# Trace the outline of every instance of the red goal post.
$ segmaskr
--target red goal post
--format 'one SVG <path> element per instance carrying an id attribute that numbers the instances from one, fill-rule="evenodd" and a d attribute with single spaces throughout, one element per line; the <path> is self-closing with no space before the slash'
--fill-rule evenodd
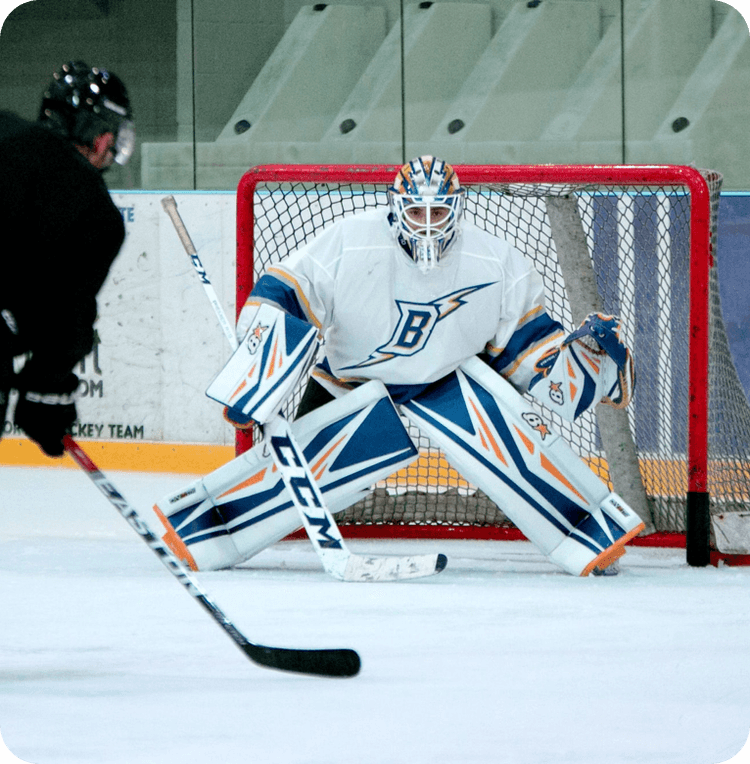
<path id="1" fill-rule="evenodd" d="M 550 231 L 551 199 L 572 199 L 582 227 L 587 255 L 605 311 L 624 313 L 633 325 L 636 367 L 640 376 L 629 424 L 649 508 L 655 515 L 654 529 L 661 533 L 687 534 L 688 560 L 698 565 L 708 562 L 711 533 L 710 513 L 747 506 L 750 477 L 747 452 L 711 454 L 709 392 L 717 383 L 709 378 L 709 357 L 716 320 L 712 318 L 712 299 L 719 299 L 712 270 L 721 175 L 684 166 L 454 165 L 462 185 L 467 189 L 466 214 L 481 226 L 508 240 L 534 260 L 547 286 L 550 314 L 572 328 L 574 312 L 556 253 L 560 246 Z M 339 216 L 386 203 L 385 191 L 399 170 L 397 165 L 268 165 L 251 168 L 239 182 L 237 198 L 237 311 L 241 309 L 258 277 L 269 263 L 284 257 Z M 500 509 L 497 517 L 463 511 L 480 494 L 440 461 L 439 451 L 427 444 L 423 461 L 437 474 L 422 481 L 418 471 L 375 492 L 399 508 L 411 501 L 417 509 L 402 514 L 370 508 L 347 510 L 336 518 L 349 535 L 454 535 L 507 537 L 509 530 Z M 582 435 L 561 421 L 559 427 L 596 472 L 612 482 L 602 444 L 606 438 L 594 419 Z M 456 494 L 461 498 L 462 514 L 442 516 L 433 506 Z M 730 477 L 711 489 L 709 472 L 713 461 Z M 238 453 L 250 447 L 252 435 L 238 434 Z M 662 418 L 661 433 L 648 432 L 648 418 Z M 645 387 L 663 387 L 657 398 Z M 448 473 L 453 483 L 440 483 Z"/>

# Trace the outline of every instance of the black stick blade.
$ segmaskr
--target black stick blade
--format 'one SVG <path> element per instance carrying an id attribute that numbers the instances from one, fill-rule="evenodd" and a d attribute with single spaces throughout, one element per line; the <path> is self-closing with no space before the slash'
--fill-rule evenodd
<path id="1" fill-rule="evenodd" d="M 349 677 L 357 675 L 361 666 L 360 655 L 354 650 L 346 648 L 336 649 L 295 649 L 276 647 L 271 647 L 249 643 L 240 647 L 251 660 L 260 665 L 279 670 L 314 675 L 333 677 Z"/>
<path id="2" fill-rule="evenodd" d="M 154 535 L 135 510 L 96 466 L 70 435 L 65 435 L 64 442 L 66 450 L 117 510 L 152 550 L 175 578 L 195 600 L 199 602 L 202 606 L 243 652 L 253 661 L 259 665 L 280 670 L 332 677 L 348 677 L 358 674 L 361 664 L 359 655 L 352 649 L 294 649 L 263 646 L 252 643 L 244 636 L 213 601 L 166 545 Z"/>

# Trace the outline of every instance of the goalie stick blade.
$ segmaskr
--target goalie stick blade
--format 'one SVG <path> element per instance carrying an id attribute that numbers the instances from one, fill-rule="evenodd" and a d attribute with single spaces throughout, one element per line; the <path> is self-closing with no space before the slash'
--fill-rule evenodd
<path id="1" fill-rule="evenodd" d="M 266 667 L 283 671 L 330 677 L 352 677 L 359 673 L 361 666 L 360 657 L 356 651 L 347 648 L 337 649 L 295 649 L 275 647 L 270 647 L 248 643 L 241 647 L 247 656 L 256 663 Z"/>
<path id="2" fill-rule="evenodd" d="M 424 577 L 433 575 L 442 571 L 447 566 L 447 557 L 443 554 L 435 554 L 405 557 L 396 557 L 380 556 L 370 557 L 350 554 L 342 579 L 348 582 L 373 582 L 394 581 Z"/>

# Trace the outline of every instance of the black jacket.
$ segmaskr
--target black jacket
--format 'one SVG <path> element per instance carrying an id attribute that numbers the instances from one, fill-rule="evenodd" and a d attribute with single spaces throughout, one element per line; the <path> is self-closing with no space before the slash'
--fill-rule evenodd
<path id="1" fill-rule="evenodd" d="M 97 314 L 96 297 L 124 240 L 124 224 L 101 176 L 72 144 L 38 123 L 28 122 L 9 112 L 0 113 L 0 310 L 8 309 L 17 321 L 18 335 L 14 339 L 0 318 L 0 355 L 7 357 L 31 350 L 33 355 L 23 372 L 27 387 L 50 390 L 93 348 L 95 319 Z"/>

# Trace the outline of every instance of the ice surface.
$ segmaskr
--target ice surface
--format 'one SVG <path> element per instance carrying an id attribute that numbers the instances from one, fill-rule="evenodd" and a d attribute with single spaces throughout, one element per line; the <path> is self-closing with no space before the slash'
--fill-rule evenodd
<path id="1" fill-rule="evenodd" d="M 556 571 L 526 542 L 434 541 L 350 541 L 353 551 L 404 554 L 443 550 L 450 559 L 445 572 L 426 580 L 380 584 L 344 584 L 326 576 L 309 542 L 282 542 L 237 570 L 198 574 L 213 598 L 250 640 L 281 647 L 355 647 L 362 655 L 363 672 L 353 679 L 319 679 L 275 672 L 252 664 L 173 578 L 82 472 L 78 470 L 0 467 L 0 603 L 0 735 L 16 757 L 34 764 L 434 764 L 719 764 L 737 755 L 750 733 L 750 570 L 744 568 L 690 569 L 682 551 L 630 548 L 618 577 L 577 579 Z M 111 473 L 111 480 L 150 523 L 152 501 L 189 482 L 190 476 Z"/>

